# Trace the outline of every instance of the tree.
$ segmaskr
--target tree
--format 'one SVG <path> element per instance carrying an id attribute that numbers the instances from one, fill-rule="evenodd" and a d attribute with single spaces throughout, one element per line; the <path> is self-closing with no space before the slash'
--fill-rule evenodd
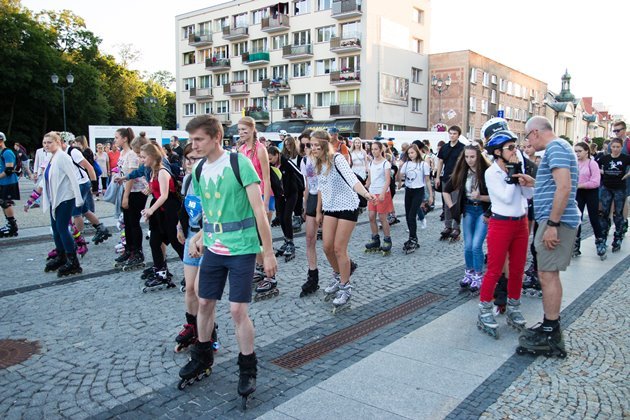
<path id="1" fill-rule="evenodd" d="M 158 71 L 151 74 L 148 78 L 149 80 L 158 84 L 164 88 L 164 89 L 171 90 L 175 82 L 175 78 L 171 72 L 164 70 Z"/>
<path id="2" fill-rule="evenodd" d="M 141 55 L 141 51 L 136 48 L 133 44 L 129 43 L 123 43 L 121 44 L 117 44 L 116 46 L 118 50 L 118 55 L 120 59 L 120 63 L 123 67 L 128 69 L 130 65 L 134 64 L 140 59 Z"/>

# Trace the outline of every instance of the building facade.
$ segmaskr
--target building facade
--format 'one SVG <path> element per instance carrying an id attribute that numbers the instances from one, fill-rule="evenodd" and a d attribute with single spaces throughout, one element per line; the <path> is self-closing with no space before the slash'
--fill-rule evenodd
<path id="1" fill-rule="evenodd" d="M 176 45 L 177 55 L 176 84 L 178 128 L 183 128 L 193 116 L 203 114 L 214 114 L 227 126 L 235 124 L 241 116 L 248 115 L 265 125 L 272 125 L 268 130 L 296 132 L 307 124 L 321 127 L 336 125 L 342 133 L 372 137 L 381 129 L 423 129 L 427 127 L 427 89 L 430 0 L 399 0 L 396 8 L 381 0 L 294 0 L 282 2 L 266 0 L 239 0 L 176 16 Z"/>
<path id="2" fill-rule="evenodd" d="M 490 118 L 502 114 L 508 121 L 511 129 L 521 140 L 525 136 L 524 127 L 525 123 L 532 115 L 545 115 L 543 101 L 547 92 L 547 84 L 523 73 L 469 50 L 430 54 L 430 68 L 429 83 L 433 77 L 443 80 L 450 78 L 450 86 L 440 94 L 437 89 L 431 89 L 429 104 L 429 126 L 432 127 L 439 123 L 449 126 L 456 125 L 462 127 L 462 134 L 471 139 L 479 139 L 481 126 Z"/>

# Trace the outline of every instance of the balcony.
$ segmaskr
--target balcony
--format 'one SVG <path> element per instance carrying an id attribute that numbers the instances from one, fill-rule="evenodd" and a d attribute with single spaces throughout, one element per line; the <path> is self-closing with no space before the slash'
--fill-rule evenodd
<path id="1" fill-rule="evenodd" d="M 283 119 L 290 120 L 311 120 L 312 116 L 309 107 L 301 105 L 292 107 L 283 108 Z"/>
<path id="2" fill-rule="evenodd" d="M 339 71 L 334 71 L 330 73 L 330 84 L 337 86 L 353 86 L 361 84 L 360 75 L 360 70 L 356 70 L 350 68 Z"/>
<path id="3" fill-rule="evenodd" d="M 332 37 L 330 40 L 330 51 L 333 52 L 339 53 L 360 52 L 362 48 L 361 45 L 361 38 L 359 34 L 355 36 L 339 37 Z"/>
<path id="4" fill-rule="evenodd" d="M 225 26 L 223 29 L 223 40 L 234 41 L 245 39 L 247 39 L 249 36 L 247 27 L 236 27 Z"/>
<path id="5" fill-rule="evenodd" d="M 242 96 L 249 95 L 249 92 L 247 83 L 243 81 L 237 81 L 229 83 L 223 85 L 223 91 L 225 95 L 230 96 Z"/>
<path id="6" fill-rule="evenodd" d="M 280 14 L 274 17 L 263 18 L 261 22 L 261 31 L 269 33 L 273 33 L 285 31 L 290 29 L 289 22 L 289 16 L 284 14 Z"/>
<path id="7" fill-rule="evenodd" d="M 230 60 L 226 58 L 206 58 L 205 66 L 207 71 L 216 72 L 220 72 L 229 71 L 231 68 Z"/>
<path id="8" fill-rule="evenodd" d="M 212 45 L 213 41 L 212 38 L 212 34 L 204 34 L 198 35 L 194 34 L 190 34 L 188 40 L 188 44 L 191 46 L 200 47 Z"/>
<path id="9" fill-rule="evenodd" d="M 313 56 L 312 47 L 311 43 L 306 45 L 288 45 L 283 47 L 283 53 L 282 57 L 291 60 L 295 60 L 307 58 L 312 58 Z"/>
<path id="10" fill-rule="evenodd" d="M 362 16 L 361 5 L 361 0 L 333 0 L 332 7 L 331 17 L 337 19 L 343 19 L 354 18 Z"/>
<path id="11" fill-rule="evenodd" d="M 361 116 L 360 104 L 337 104 L 335 105 L 330 105 L 330 118 L 353 118 Z"/>
<path id="12" fill-rule="evenodd" d="M 189 95 L 191 99 L 213 99 L 212 88 L 201 88 L 191 87 L 189 90 Z"/>
<path id="13" fill-rule="evenodd" d="M 264 65 L 269 64 L 270 59 L 269 52 L 257 52 L 253 53 L 244 53 L 241 56 L 243 65 L 253 66 Z"/>
<path id="14" fill-rule="evenodd" d="M 255 121 L 260 122 L 267 122 L 270 120 L 269 115 L 269 111 L 262 109 L 264 108 L 256 107 L 250 107 L 245 109 L 245 116 L 248 116 L 254 119 Z"/>
<path id="15" fill-rule="evenodd" d="M 290 86 L 287 79 L 283 79 L 278 78 L 274 79 L 266 79 L 262 80 L 262 89 L 266 89 L 275 90 L 279 92 L 285 92 L 290 90 Z"/>
<path id="16" fill-rule="evenodd" d="M 223 125 L 231 125 L 231 121 L 229 117 L 229 113 L 225 113 L 219 114 L 216 113 L 212 115 L 217 118 L 221 123 Z"/>

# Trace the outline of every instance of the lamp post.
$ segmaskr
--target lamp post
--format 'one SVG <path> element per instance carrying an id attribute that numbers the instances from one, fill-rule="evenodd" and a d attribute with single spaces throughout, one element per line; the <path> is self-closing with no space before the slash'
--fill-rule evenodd
<path id="1" fill-rule="evenodd" d="M 437 122 L 442 122 L 442 105 L 441 101 L 442 93 L 447 90 L 450 86 L 452 81 L 450 75 L 447 75 L 446 79 L 439 78 L 434 75 L 433 74 L 431 82 L 433 89 L 437 91 L 439 95 L 439 121 Z"/>
<path id="2" fill-rule="evenodd" d="M 263 92 L 267 101 L 270 99 L 270 111 L 269 109 L 270 126 L 273 122 L 273 101 L 274 99 L 279 97 L 279 89 L 276 87 L 269 87 L 263 89 Z"/>
<path id="3" fill-rule="evenodd" d="M 51 80 L 54 86 L 61 90 L 62 94 L 62 104 L 63 114 L 64 132 L 67 132 L 66 116 L 65 99 L 65 90 L 71 88 L 74 81 L 74 76 L 69 72 L 66 78 L 68 85 L 66 86 L 58 86 L 59 81 L 59 77 L 55 74 L 51 75 Z"/>

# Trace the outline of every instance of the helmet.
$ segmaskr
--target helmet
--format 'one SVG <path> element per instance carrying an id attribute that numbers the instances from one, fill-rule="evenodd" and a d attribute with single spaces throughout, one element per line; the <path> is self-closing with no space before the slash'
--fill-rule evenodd
<path id="1" fill-rule="evenodd" d="M 494 133 L 490 138 L 488 142 L 485 147 L 489 155 L 494 155 L 494 151 L 498 149 L 508 142 L 513 141 L 517 141 L 518 137 L 510 130 L 501 130 Z"/>
<path id="2" fill-rule="evenodd" d="M 504 118 L 494 117 L 489 120 L 482 126 L 481 130 L 481 134 L 486 141 L 490 139 L 494 133 L 502 130 L 509 131 L 509 127 L 507 122 Z"/>
<path id="3" fill-rule="evenodd" d="M 280 130 L 279 135 L 283 136 L 287 136 L 287 134 L 288 134 L 286 130 Z"/>

